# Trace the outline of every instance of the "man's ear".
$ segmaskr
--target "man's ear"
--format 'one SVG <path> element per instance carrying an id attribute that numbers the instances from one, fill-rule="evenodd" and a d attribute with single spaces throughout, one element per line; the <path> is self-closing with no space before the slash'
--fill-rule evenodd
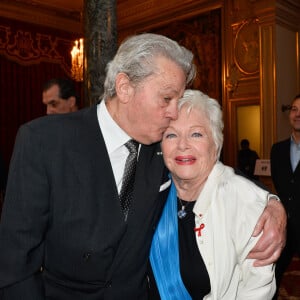
<path id="1" fill-rule="evenodd" d="M 68 98 L 68 100 L 70 108 L 72 108 L 76 107 L 76 100 L 75 96 L 72 96 Z"/>
<path id="2" fill-rule="evenodd" d="M 133 87 L 132 86 L 129 78 L 127 74 L 123 73 L 118 73 L 116 77 L 116 93 L 118 97 L 121 102 L 125 103 L 129 100 L 131 95 L 133 91 Z"/>

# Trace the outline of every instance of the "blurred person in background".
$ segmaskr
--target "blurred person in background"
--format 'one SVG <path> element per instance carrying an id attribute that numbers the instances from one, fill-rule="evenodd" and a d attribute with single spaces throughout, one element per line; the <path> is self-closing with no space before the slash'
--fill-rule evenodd
<path id="1" fill-rule="evenodd" d="M 258 176 L 254 175 L 256 160 L 260 158 L 259 157 L 256 151 L 250 149 L 250 143 L 248 139 L 242 139 L 240 144 L 241 148 L 238 153 L 238 169 L 251 179 L 253 179 L 258 180 Z"/>
<path id="2" fill-rule="evenodd" d="M 46 114 L 60 114 L 65 113 L 74 112 L 78 110 L 79 103 L 79 98 L 76 91 L 74 82 L 72 80 L 65 78 L 53 78 L 46 82 L 43 87 L 42 98 L 43 103 L 46 105 Z"/>
<path id="3" fill-rule="evenodd" d="M 271 161 L 271 174 L 274 186 L 287 212 L 287 236 L 286 245 L 276 265 L 276 270 L 277 292 L 274 299 L 277 299 L 278 295 L 278 291 L 284 272 L 288 267 L 294 255 L 296 254 L 300 257 L 300 166 L 299 162 L 300 158 L 300 94 L 295 96 L 291 104 L 289 114 L 289 120 L 292 131 L 291 136 L 284 140 L 273 144 L 270 155 Z"/>

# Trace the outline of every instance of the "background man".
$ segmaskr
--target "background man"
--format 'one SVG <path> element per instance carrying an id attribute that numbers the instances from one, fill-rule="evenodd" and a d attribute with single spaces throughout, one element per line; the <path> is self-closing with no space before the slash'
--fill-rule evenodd
<path id="1" fill-rule="evenodd" d="M 238 153 L 238 168 L 246 175 L 250 178 L 253 179 L 258 179 L 258 176 L 255 176 L 254 173 L 256 161 L 259 157 L 256 151 L 255 151 L 250 148 L 250 143 L 248 139 L 242 139 L 240 144 L 241 148 Z"/>
<path id="2" fill-rule="evenodd" d="M 57 114 L 73 112 L 78 110 L 78 103 L 79 101 L 75 86 L 73 81 L 69 79 L 65 78 L 55 78 L 46 82 L 43 87 L 42 100 L 45 105 L 47 109 L 46 114 Z"/>
<path id="3" fill-rule="evenodd" d="M 300 155 L 300 94 L 293 99 L 289 115 L 289 119 L 292 130 L 291 136 L 286 140 L 273 144 L 271 151 L 271 173 L 274 185 L 279 196 L 286 210 L 288 218 L 287 225 L 287 238 L 286 245 L 276 265 L 276 279 L 278 289 L 284 272 L 287 268 L 293 257 L 296 253 L 300 256 L 300 172 L 300 167 L 299 163 Z M 278 299 L 276 295 L 274 299 Z"/>

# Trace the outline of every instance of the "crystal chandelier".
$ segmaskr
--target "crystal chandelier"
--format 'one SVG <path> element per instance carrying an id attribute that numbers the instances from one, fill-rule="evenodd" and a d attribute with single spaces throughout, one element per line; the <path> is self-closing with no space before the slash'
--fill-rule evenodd
<path id="1" fill-rule="evenodd" d="M 75 41 L 75 44 L 71 52 L 72 60 L 71 74 L 73 79 L 76 81 L 83 81 L 83 56 L 84 46 L 83 39 L 80 39 Z"/>

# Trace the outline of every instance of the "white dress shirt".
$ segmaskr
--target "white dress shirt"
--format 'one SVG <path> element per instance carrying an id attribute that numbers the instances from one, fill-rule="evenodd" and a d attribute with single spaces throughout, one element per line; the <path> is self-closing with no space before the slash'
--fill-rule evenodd
<path id="1" fill-rule="evenodd" d="M 108 152 L 114 175 L 119 194 L 121 189 L 122 183 L 122 177 L 124 172 L 125 164 L 127 157 L 129 153 L 128 149 L 123 145 L 131 138 L 113 119 L 109 113 L 105 104 L 103 99 L 97 107 L 97 113 L 99 124 L 105 143 Z"/>
<path id="2" fill-rule="evenodd" d="M 300 158 L 300 144 L 297 144 L 294 139 L 292 134 L 291 139 L 290 154 L 292 169 L 294 172 L 299 162 Z"/>

